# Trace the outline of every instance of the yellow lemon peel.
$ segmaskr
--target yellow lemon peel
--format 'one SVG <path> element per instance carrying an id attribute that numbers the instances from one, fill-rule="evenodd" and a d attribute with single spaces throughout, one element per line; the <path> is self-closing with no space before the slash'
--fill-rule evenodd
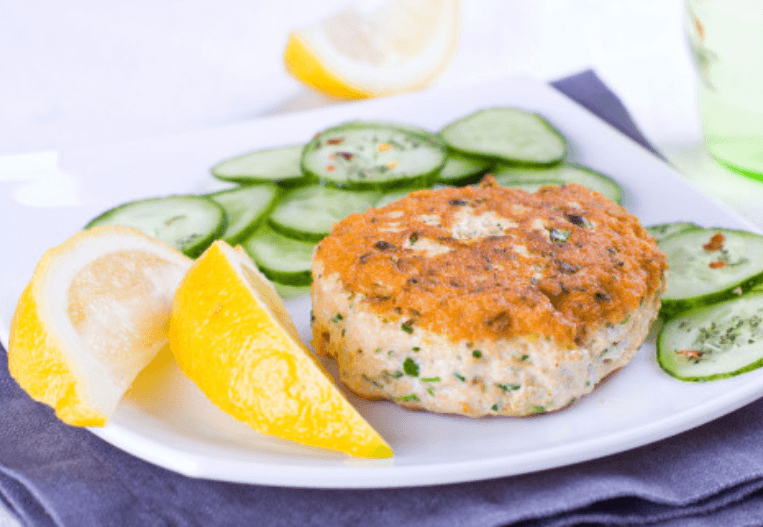
<path id="1" fill-rule="evenodd" d="M 169 328 L 170 347 L 180 368 L 219 408 L 262 433 L 308 445 L 330 449 L 361 457 L 391 457 L 393 451 L 341 393 L 317 359 L 304 347 L 283 303 L 273 287 L 244 253 L 220 241 L 214 243 L 195 263 L 178 288 Z"/>

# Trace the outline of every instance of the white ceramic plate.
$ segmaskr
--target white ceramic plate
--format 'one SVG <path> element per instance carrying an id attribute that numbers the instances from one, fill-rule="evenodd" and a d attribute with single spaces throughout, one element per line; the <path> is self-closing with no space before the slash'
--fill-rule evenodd
<path id="1" fill-rule="evenodd" d="M 179 371 L 169 355 L 149 367 L 120 406 L 112 424 L 92 432 L 121 449 L 156 464 L 190 476 L 240 482 L 301 487 L 384 487 L 452 483 L 517 474 L 565 465 L 623 451 L 685 431 L 751 402 L 763 392 L 763 370 L 708 384 L 681 383 L 662 372 L 656 363 L 653 336 L 642 348 L 632 363 L 567 410 L 529 418 L 497 418 L 473 419 L 408 411 L 386 402 L 368 402 L 348 394 L 351 401 L 392 446 L 397 456 L 390 460 L 361 460 L 261 436 L 216 409 Z M 321 128 L 354 118 L 395 120 L 435 129 L 478 108 L 494 105 L 514 105 L 543 114 L 570 141 L 570 159 L 610 175 L 624 187 L 624 205 L 646 225 L 675 220 L 693 221 L 702 225 L 754 229 L 735 214 L 687 184 L 665 164 L 544 83 L 529 78 L 512 78 L 449 91 L 428 91 L 406 96 L 343 105 L 300 114 L 293 114 L 156 140 L 135 142 L 97 150 L 62 154 L 59 162 L 73 206 L 36 207 L 19 204 L 43 192 L 28 185 L 45 185 L 44 177 L 24 183 L 0 183 L 0 221 L 4 254 L 0 260 L 0 328 L 5 346 L 14 306 L 42 251 L 65 240 L 99 212 L 127 200 L 173 193 L 198 192 L 219 188 L 207 170 L 220 159 L 258 148 L 306 141 Z M 309 342 L 309 300 L 305 297 L 287 302 L 304 341 Z"/>

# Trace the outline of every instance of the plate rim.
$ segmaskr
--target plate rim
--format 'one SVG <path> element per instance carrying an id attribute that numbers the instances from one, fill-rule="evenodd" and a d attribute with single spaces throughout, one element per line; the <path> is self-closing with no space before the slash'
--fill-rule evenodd
<path id="1" fill-rule="evenodd" d="M 247 463 L 251 477 L 231 477 L 231 472 L 207 466 L 210 460 L 194 458 L 194 454 L 181 452 L 113 423 L 101 429 L 87 429 L 93 434 L 121 450 L 153 464 L 190 477 L 232 482 L 300 488 L 390 488 L 461 483 L 530 473 L 589 461 L 642 446 L 685 432 L 738 409 L 758 398 L 763 382 L 763 377 L 757 382 L 742 383 L 724 396 L 653 422 L 597 438 L 576 441 L 572 446 L 550 447 L 531 453 L 524 462 L 517 464 L 514 456 L 501 455 L 487 458 L 429 465 L 395 465 L 394 460 L 379 462 L 353 463 L 350 457 L 342 466 L 310 467 L 324 478 L 304 478 L 304 465 L 285 466 L 281 464 L 253 461 Z M 675 174 L 686 185 L 715 203 L 722 211 L 753 232 L 762 231 L 736 211 L 692 185 L 678 174 L 669 163 L 658 157 L 606 121 L 546 82 L 527 75 L 513 75 L 499 79 L 490 79 L 491 83 L 527 83 L 554 92 L 558 98 L 575 107 L 607 128 L 616 137 Z M 352 102 L 300 112 L 267 116 L 229 125 L 221 125 L 197 131 L 212 132 L 216 129 L 247 125 L 251 123 L 281 119 L 287 115 L 296 119 L 357 105 L 403 103 L 428 95 L 456 93 L 487 82 L 483 81 L 446 88 L 435 88 L 411 94 L 372 100 Z M 7 350 L 9 330 L 4 323 L 0 328 L 0 341 Z M 547 463 L 549 451 L 556 452 L 554 465 Z M 236 460 L 225 460 L 224 466 L 241 463 Z M 504 464 L 513 462 L 515 469 L 507 469 Z M 136 445 L 151 447 L 146 450 L 136 449 Z M 671 421 L 673 426 L 665 426 L 665 421 Z M 180 137 L 194 132 L 170 136 Z"/>

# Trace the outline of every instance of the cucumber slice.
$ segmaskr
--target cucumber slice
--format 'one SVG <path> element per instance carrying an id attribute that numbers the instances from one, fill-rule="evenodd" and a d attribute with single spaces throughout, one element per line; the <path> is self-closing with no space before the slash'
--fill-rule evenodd
<path id="1" fill-rule="evenodd" d="M 450 147 L 465 153 L 519 164 L 549 165 L 560 162 L 568 152 L 565 138 L 540 115 L 516 108 L 506 107 L 495 107 L 477 111 L 445 126 L 439 134 Z"/>
<path id="2" fill-rule="evenodd" d="M 382 194 L 381 196 L 374 205 L 374 208 L 380 208 L 405 197 L 413 190 L 409 189 L 400 189 L 402 190 L 393 191 L 386 193 Z"/>
<path id="3" fill-rule="evenodd" d="M 622 190 L 617 183 L 605 175 L 580 165 L 565 163 L 550 167 L 532 168 L 501 164 L 497 165 L 491 172 L 499 184 L 503 186 L 515 187 L 518 183 L 526 184 L 533 183 L 552 184 L 577 183 L 589 189 L 600 193 L 615 203 L 622 204 Z"/>
<path id="4" fill-rule="evenodd" d="M 422 129 L 393 123 L 361 121 L 353 121 L 324 130 L 305 147 L 302 158 L 302 170 L 328 185 L 356 189 L 384 189 L 401 186 L 428 185 L 434 180 L 445 162 L 447 155 L 446 147 L 440 138 Z"/>
<path id="5" fill-rule="evenodd" d="M 662 298 L 662 315 L 669 318 L 683 311 L 737 297 L 746 292 L 763 280 L 763 236 L 749 232 L 727 229 L 705 229 L 700 228 L 686 231 L 670 236 L 658 242 L 658 247 L 666 254 L 668 267 L 668 287 Z"/>
<path id="6" fill-rule="evenodd" d="M 534 193 L 539 189 L 544 186 L 551 185 L 558 185 L 561 183 L 557 180 L 539 180 L 534 182 L 514 181 L 502 182 L 501 185 L 508 188 L 515 188 L 523 190 L 530 193 Z"/>
<path id="7" fill-rule="evenodd" d="M 249 185 L 221 191 L 206 195 L 223 207 L 228 221 L 227 226 L 221 236 L 224 241 L 234 246 L 250 236 L 257 228 L 269 212 L 278 194 L 278 188 L 272 184 L 261 184 Z"/>
<path id="8" fill-rule="evenodd" d="M 129 202 L 118 206 L 103 213 L 89 222 L 85 227 L 86 229 L 100 225 L 118 225 L 131 227 L 173 246 L 191 258 L 198 256 L 216 239 L 220 236 L 226 227 L 227 221 L 223 208 L 213 200 L 205 196 L 189 195 L 173 195 L 164 197 L 151 198 Z"/>
<path id="9" fill-rule="evenodd" d="M 673 222 L 671 223 L 664 223 L 646 227 L 647 232 L 658 241 L 663 239 L 669 236 L 690 230 L 701 229 L 700 226 L 690 222 Z"/>
<path id="10" fill-rule="evenodd" d="M 657 356 L 660 366 L 672 376 L 685 381 L 707 381 L 729 377 L 753 370 L 763 365 L 763 293 L 753 293 L 742 297 L 686 312 L 666 323 L 658 335 Z"/>
<path id="11" fill-rule="evenodd" d="M 461 186 L 477 182 L 481 177 L 493 167 L 494 162 L 488 159 L 464 154 L 454 150 L 450 149 L 445 164 L 438 175 L 437 182 L 452 185 Z"/>
<path id="12" fill-rule="evenodd" d="M 259 150 L 224 160 L 211 168 L 212 175 L 219 179 L 244 184 L 248 184 L 256 182 L 277 182 L 291 185 L 304 183 L 307 179 L 301 168 L 301 156 L 305 144 L 297 144 L 286 146 Z"/>
<path id="13" fill-rule="evenodd" d="M 315 243 L 297 240 L 282 235 L 274 231 L 267 225 L 262 225 L 252 236 L 241 243 L 242 248 L 251 256 L 264 275 L 271 280 L 284 285 L 295 286 L 303 286 L 311 284 L 311 259 Z"/>
<path id="14" fill-rule="evenodd" d="M 272 282 L 275 289 L 278 294 L 282 299 L 287 300 L 308 296 L 310 293 L 310 285 L 298 286 L 285 285 L 277 282 Z"/>
<path id="15" fill-rule="evenodd" d="M 379 193 L 372 191 L 354 191 L 316 185 L 306 186 L 291 191 L 281 199 L 270 215 L 269 224 L 275 230 L 284 235 L 298 239 L 312 241 L 319 241 L 329 233 L 334 224 L 350 214 L 357 212 L 363 212 L 372 207 L 379 197 Z"/>

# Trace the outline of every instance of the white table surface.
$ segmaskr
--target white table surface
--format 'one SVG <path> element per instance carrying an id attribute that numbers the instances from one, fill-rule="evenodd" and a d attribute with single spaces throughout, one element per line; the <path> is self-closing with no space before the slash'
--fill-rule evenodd
<path id="1" fill-rule="evenodd" d="M 310 1 L 306 0 L 220 0 L 213 2 L 166 0 L 138 0 L 122 3 L 70 0 L 66 2 L 9 0 L 0 3 L 0 167 L 7 156 L 44 151 L 59 151 L 132 139 L 164 135 L 270 115 L 341 103 L 310 92 L 286 74 L 281 60 L 289 29 L 320 19 L 348 2 L 341 0 Z M 620 96 L 642 132 L 687 179 L 731 206 L 763 230 L 763 186 L 716 165 L 704 151 L 696 111 L 695 78 L 683 32 L 683 0 L 462 0 L 462 31 L 458 52 L 450 68 L 436 84 L 445 86 L 525 72 L 550 81 L 591 67 Z M 0 170 L 0 192 L 13 192 L 20 183 Z M 19 524 L 0 506 L 0 527 L 15 527 Z"/>

